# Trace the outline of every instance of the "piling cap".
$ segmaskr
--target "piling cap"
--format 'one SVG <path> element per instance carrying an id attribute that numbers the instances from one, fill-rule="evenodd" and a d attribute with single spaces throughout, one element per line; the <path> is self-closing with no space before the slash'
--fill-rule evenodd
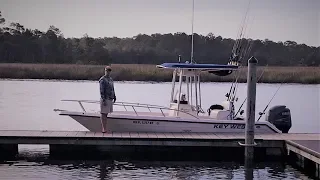
<path id="1" fill-rule="evenodd" d="M 253 55 L 248 61 L 248 63 L 258 63 L 258 61 Z"/>

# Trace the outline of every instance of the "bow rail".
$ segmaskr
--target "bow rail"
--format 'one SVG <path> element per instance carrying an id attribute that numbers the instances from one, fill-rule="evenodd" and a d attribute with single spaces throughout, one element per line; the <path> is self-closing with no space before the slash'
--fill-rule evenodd
<path id="1" fill-rule="evenodd" d="M 180 112 L 188 115 L 193 117 L 197 119 L 199 119 L 198 117 L 187 112 L 182 111 L 175 109 L 170 108 L 163 106 L 148 104 L 139 103 L 127 102 L 116 102 L 112 105 L 118 106 L 122 106 L 125 110 L 126 111 L 130 111 L 126 108 L 130 106 L 138 117 L 139 115 L 136 109 L 137 108 L 145 108 L 149 110 L 149 112 L 152 112 L 151 109 L 159 109 L 164 117 L 166 117 L 165 112 L 164 114 L 163 110 L 172 110 Z M 87 112 L 83 105 L 83 103 L 87 103 L 100 104 L 100 101 L 94 100 L 62 100 L 60 101 L 73 102 L 78 102 L 81 108 L 84 112 Z M 64 111 L 66 110 L 54 109 L 54 111 Z"/>

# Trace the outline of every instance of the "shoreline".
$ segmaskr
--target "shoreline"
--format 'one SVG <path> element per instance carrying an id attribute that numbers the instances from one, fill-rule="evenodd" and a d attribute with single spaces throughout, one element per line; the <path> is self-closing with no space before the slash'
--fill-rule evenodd
<path id="1" fill-rule="evenodd" d="M 60 81 L 98 81 L 100 77 L 104 74 L 104 65 L 88 65 L 66 64 L 32 64 L 10 63 L 2 63 L 0 66 L 0 80 L 37 80 Z M 273 67 L 265 67 L 259 66 L 257 69 L 257 77 L 258 79 L 263 71 L 264 71 L 262 78 L 258 83 L 275 84 L 279 83 L 294 84 L 320 84 L 320 67 L 281 67 L 277 66 Z M 156 68 L 156 65 L 144 64 L 114 64 L 110 66 L 113 68 L 112 75 L 115 82 L 142 82 L 153 83 L 172 82 L 172 71 L 170 70 Z M 228 76 L 221 77 L 211 74 L 203 72 L 201 76 L 201 80 L 203 83 L 208 82 L 231 82 L 234 78 L 235 73 Z M 247 67 L 242 67 L 239 69 L 240 73 L 238 83 L 246 83 L 247 73 Z"/>
<path id="2" fill-rule="evenodd" d="M 16 79 L 4 78 L 0 78 L 0 81 L 26 81 L 51 82 L 81 82 L 79 83 L 85 82 L 94 83 L 98 83 L 98 80 L 76 80 L 58 79 Z M 164 83 L 171 84 L 171 81 L 149 81 L 113 81 L 116 83 L 124 83 L 143 84 L 155 84 Z M 311 86 L 315 86 L 320 85 L 320 83 L 311 84 L 293 83 L 289 83 L 283 82 L 283 84 L 288 85 L 302 85 L 306 86 L 310 85 Z M 272 85 L 281 84 L 280 82 L 278 83 L 256 82 L 258 83 L 256 84 L 268 84 Z M 212 83 L 233 83 L 231 82 L 216 82 L 212 81 L 210 82 L 201 82 L 201 84 Z M 238 84 L 246 84 L 246 82 L 241 82 Z"/>

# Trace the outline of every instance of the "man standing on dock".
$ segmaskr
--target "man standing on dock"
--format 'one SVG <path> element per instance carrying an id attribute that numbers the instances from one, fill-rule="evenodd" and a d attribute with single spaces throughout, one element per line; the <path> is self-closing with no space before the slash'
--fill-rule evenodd
<path id="1" fill-rule="evenodd" d="M 100 100 L 101 118 L 102 132 L 104 133 L 106 132 L 107 120 L 107 114 L 113 112 L 113 104 L 116 100 L 116 95 L 115 95 L 113 79 L 110 76 L 111 71 L 111 67 L 110 66 L 106 66 L 105 69 L 105 75 L 103 76 L 99 79 L 100 89 L 100 95 L 101 99 Z"/>

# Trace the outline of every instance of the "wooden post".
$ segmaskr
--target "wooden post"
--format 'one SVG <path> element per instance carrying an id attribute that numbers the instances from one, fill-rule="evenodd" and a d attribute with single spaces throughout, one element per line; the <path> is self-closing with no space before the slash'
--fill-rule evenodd
<path id="1" fill-rule="evenodd" d="M 253 175 L 253 169 L 254 171 L 253 164 L 253 159 L 245 158 L 245 167 L 244 165 L 245 171 L 245 179 L 248 180 L 252 180 L 254 176 Z"/>
<path id="2" fill-rule="evenodd" d="M 255 119 L 255 115 L 256 95 L 256 71 L 257 59 L 253 57 L 251 57 L 248 61 L 248 66 L 247 87 L 247 102 L 246 115 L 245 138 L 245 158 L 248 159 L 253 159 L 254 155 L 254 144 L 255 146 L 254 139 L 254 135 Z"/>

